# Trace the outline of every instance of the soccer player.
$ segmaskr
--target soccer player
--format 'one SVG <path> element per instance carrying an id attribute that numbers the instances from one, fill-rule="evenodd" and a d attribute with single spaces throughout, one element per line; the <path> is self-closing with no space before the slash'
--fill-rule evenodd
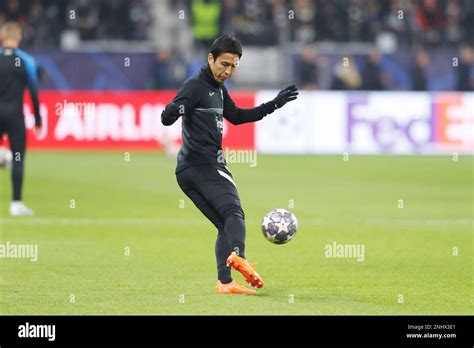
<path id="1" fill-rule="evenodd" d="M 242 54 L 241 44 L 236 38 L 224 35 L 217 38 L 213 43 L 207 58 L 208 61 L 195 76 L 191 77 L 183 83 L 174 99 L 166 106 L 161 116 L 162 123 L 166 126 L 172 125 L 178 118 L 182 116 L 182 135 L 183 143 L 177 157 L 176 177 L 180 187 L 196 206 L 214 225 L 218 231 L 215 247 L 218 278 L 216 289 L 216 294 L 256 294 L 255 290 L 247 288 L 234 280 L 231 275 L 231 268 L 240 272 L 248 283 L 257 288 L 263 287 L 265 283 L 245 257 L 245 243 L 246 231 L 243 212 L 235 183 L 222 155 L 223 117 L 235 125 L 257 121 L 298 97 L 298 89 L 293 85 L 279 92 L 275 99 L 251 109 L 241 109 L 235 105 L 223 83 L 234 74 Z"/>
<path id="2" fill-rule="evenodd" d="M 0 51 L 0 139 L 7 133 L 13 157 L 11 177 L 13 189 L 13 198 L 9 210 L 11 216 L 24 216 L 33 215 L 33 211 L 22 202 L 22 190 L 26 143 L 26 131 L 23 110 L 23 98 L 25 87 L 29 89 L 33 103 L 35 120 L 35 132 L 37 136 L 41 131 L 41 120 L 39 110 L 38 91 L 37 70 L 34 58 L 18 48 L 21 38 L 21 27 L 15 22 L 7 22 L 2 27 L 0 33 L 2 44 Z"/>

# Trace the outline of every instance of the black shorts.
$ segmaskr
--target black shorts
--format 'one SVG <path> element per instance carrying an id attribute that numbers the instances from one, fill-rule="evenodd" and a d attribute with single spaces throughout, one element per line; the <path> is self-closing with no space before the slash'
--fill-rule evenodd
<path id="1" fill-rule="evenodd" d="M 231 173 L 225 168 L 220 166 L 206 165 L 202 165 L 187 168 L 176 173 L 177 181 L 182 190 L 193 202 L 200 211 L 220 230 L 222 230 L 225 222 L 225 215 L 228 210 L 237 208 L 241 210 L 241 204 L 237 189 Z"/>

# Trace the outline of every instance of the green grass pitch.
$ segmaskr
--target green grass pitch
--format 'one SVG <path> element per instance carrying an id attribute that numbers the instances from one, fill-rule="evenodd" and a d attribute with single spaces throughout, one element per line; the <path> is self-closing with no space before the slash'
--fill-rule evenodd
<path id="1" fill-rule="evenodd" d="M 38 244 L 38 260 L 0 258 L 0 314 L 56 314 L 242 315 L 355 315 L 473 314 L 473 156 L 460 156 L 456 162 L 451 156 L 419 157 L 351 156 L 347 162 L 340 156 L 259 156 L 256 168 L 243 164 L 230 164 L 246 214 L 247 238 L 246 256 L 259 264 L 257 269 L 267 284 L 254 296 L 218 296 L 214 294 L 216 278 L 214 251 L 215 230 L 178 188 L 174 175 L 175 161 L 157 153 L 131 153 L 130 161 L 125 161 L 123 152 L 91 153 L 30 152 L 27 157 L 24 200 L 37 214 L 31 218 L 12 218 L 7 215 L 10 193 L 9 172 L 0 171 L 0 243 Z M 284 245 L 273 245 L 264 239 L 260 230 L 260 220 L 270 209 L 283 207 L 295 213 L 299 221 L 299 230 L 294 240 Z M 364 260 L 360 262 L 353 258 L 330 258 L 325 256 L 325 246 L 334 243 L 364 245 Z M 233 278 L 244 281 L 237 272 Z"/>

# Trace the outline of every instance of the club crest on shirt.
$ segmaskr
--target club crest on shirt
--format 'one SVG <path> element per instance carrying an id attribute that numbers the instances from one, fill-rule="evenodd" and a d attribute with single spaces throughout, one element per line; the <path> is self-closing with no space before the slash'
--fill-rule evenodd
<path id="1" fill-rule="evenodd" d="M 217 129 L 221 132 L 219 133 L 223 134 L 223 130 L 224 126 L 223 118 L 220 117 L 216 115 L 216 123 Z"/>

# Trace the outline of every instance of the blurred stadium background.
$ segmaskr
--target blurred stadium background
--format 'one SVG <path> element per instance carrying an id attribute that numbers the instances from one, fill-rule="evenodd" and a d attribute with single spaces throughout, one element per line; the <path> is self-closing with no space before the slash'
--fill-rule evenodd
<path id="1" fill-rule="evenodd" d="M 325 90 L 343 89 L 358 90 L 473 90 L 472 51 L 467 44 L 474 44 L 474 3 L 468 0 L 224 0 L 180 0 L 176 1 L 116 0 L 34 0 L 30 1 L 4 0 L 0 6 L 0 24 L 7 20 L 18 20 L 24 29 L 23 47 L 34 53 L 45 72 L 43 84 L 44 89 L 67 90 L 73 89 L 112 90 L 173 89 L 197 69 L 205 57 L 205 51 L 219 33 L 234 33 L 242 40 L 245 47 L 245 58 L 233 83 L 235 88 L 246 89 L 276 88 L 286 81 L 295 81 L 301 88 Z M 350 73 L 340 69 L 339 64 L 344 57 L 355 61 Z M 128 53 L 132 63 L 129 69 L 123 69 L 123 53 Z M 459 69 L 452 69 L 452 57 L 459 57 Z M 254 64 L 264 64 L 266 69 L 254 69 Z M 80 62 L 81 74 L 76 73 Z"/>
<path id="2" fill-rule="evenodd" d="M 365 153 L 411 153 L 449 151 L 466 151 L 472 143 L 472 113 L 474 108 L 472 94 L 455 93 L 474 89 L 474 63 L 473 40 L 474 2 L 467 0 L 294 0 L 247 0 L 128 1 L 112 0 L 34 1 L 6 0 L 0 6 L 0 24 L 8 19 L 20 22 L 24 30 L 23 46 L 37 58 L 42 84 L 44 117 L 49 127 L 42 142 L 30 142 L 31 147 L 65 147 L 156 148 L 156 141 L 162 143 L 164 138 L 179 142 L 179 123 L 170 132 L 159 125 L 159 114 L 176 88 L 202 65 L 211 42 L 221 33 L 234 33 L 242 40 L 245 50 L 238 74 L 227 84 L 243 107 L 252 106 L 271 96 L 264 90 L 276 90 L 291 82 L 308 92 L 285 115 L 257 125 L 257 129 L 241 127 L 242 134 L 226 133 L 226 144 L 231 147 L 255 147 L 263 152 L 332 153 L 354 152 Z M 272 144 L 272 133 L 286 122 L 295 122 L 294 138 L 307 138 L 298 144 Z M 98 122 L 84 135 L 86 122 L 74 122 L 93 106 Z M 319 91 L 390 91 L 394 93 L 323 94 Z M 51 117 L 65 111 L 67 117 Z M 430 91 L 413 95 L 410 91 Z M 368 131 L 373 139 L 363 139 Z M 407 103 L 414 106 L 406 111 Z"/>
<path id="3" fill-rule="evenodd" d="M 108 314 L 112 313 L 193 314 L 472 314 L 472 183 L 474 131 L 474 1 L 468 0 L 147 0 L 1 0 L 0 25 L 7 20 L 18 20 L 24 31 L 23 48 L 37 59 L 41 81 L 40 107 L 46 131 L 39 140 L 30 135 L 26 173 L 25 202 L 35 209 L 36 217 L 15 219 L 5 217 L 9 200 L 9 175 L 0 175 L 0 229 L 2 240 L 39 243 L 40 255 L 37 264 L 16 260 L 2 261 L 1 312 L 8 314 Z M 172 154 L 180 144 L 180 123 L 163 128 L 159 115 L 184 80 L 200 68 L 212 40 L 221 33 L 235 33 L 242 41 L 244 53 L 235 77 L 226 84 L 239 107 L 252 107 L 273 98 L 279 89 L 295 82 L 303 91 L 298 100 L 258 123 L 239 126 L 225 125 L 224 144 L 226 148 L 258 151 L 257 169 L 237 163 L 228 164 L 236 177 L 247 218 L 249 258 L 257 260 L 267 285 L 256 299 L 213 297 L 214 269 L 212 228 L 179 190 L 174 179 L 174 161 L 161 152 L 166 147 Z M 290 244 L 277 248 L 264 240 L 259 230 L 260 217 L 277 206 L 292 210 L 300 221 L 300 232 Z M 365 244 L 367 252 L 365 262 L 327 259 L 323 247 L 334 242 Z M 34 126 L 29 100 L 24 105 L 27 128 Z M 185 293 L 190 305 L 183 305 L 176 299 Z M 78 301 L 71 306 L 71 293 Z"/>

